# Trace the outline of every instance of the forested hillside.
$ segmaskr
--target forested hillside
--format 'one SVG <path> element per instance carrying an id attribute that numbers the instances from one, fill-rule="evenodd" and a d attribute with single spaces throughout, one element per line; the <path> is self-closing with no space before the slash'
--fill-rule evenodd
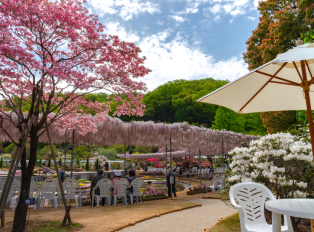
<path id="1" fill-rule="evenodd" d="M 218 106 L 196 102 L 197 99 L 221 87 L 230 81 L 224 80 L 215 80 L 212 78 L 205 78 L 207 79 L 195 80 L 178 80 L 172 81 L 160 86 L 153 91 L 146 94 L 144 98 L 144 102 L 147 110 L 145 114 L 144 120 L 162 121 L 171 122 L 179 122 L 186 121 L 192 124 L 200 125 L 202 124 L 206 124 L 210 127 L 214 119 L 216 110 Z"/>

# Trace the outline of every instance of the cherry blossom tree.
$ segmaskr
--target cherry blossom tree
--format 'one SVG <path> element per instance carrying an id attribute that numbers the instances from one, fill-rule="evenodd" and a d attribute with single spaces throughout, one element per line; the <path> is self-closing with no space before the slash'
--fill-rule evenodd
<path id="1" fill-rule="evenodd" d="M 151 71 L 143 66 L 146 57 L 139 57 L 141 50 L 133 43 L 123 42 L 116 36 L 104 34 L 104 26 L 98 20 L 97 16 L 89 14 L 82 1 L 78 0 L 60 0 L 56 1 L 42 0 L 2 0 L 0 6 L 0 29 L 1 33 L 0 42 L 0 112 L 3 118 L 1 133 L 5 133 L 17 147 L 21 147 L 21 140 L 16 139 L 3 125 L 10 122 L 21 133 L 34 115 L 29 136 L 30 144 L 30 154 L 28 166 L 26 164 L 26 154 L 24 149 L 21 160 L 22 178 L 20 198 L 16 211 L 12 231 L 24 231 L 27 213 L 27 208 L 24 203 L 24 198 L 28 197 L 30 182 L 36 160 L 36 148 L 40 137 L 45 131 L 45 124 L 51 125 L 52 123 L 62 130 L 69 130 L 78 127 L 81 134 L 96 131 L 95 119 L 99 121 L 105 120 L 105 116 L 110 110 L 110 102 L 103 103 L 86 101 L 86 94 L 100 90 L 108 92 L 108 101 L 112 93 L 114 100 L 120 102 L 114 115 L 133 115 L 142 116 L 146 106 L 142 104 L 142 92 L 146 91 L 145 83 L 134 80 L 147 74 Z M 91 111 L 95 115 L 94 120 L 89 120 Z"/>

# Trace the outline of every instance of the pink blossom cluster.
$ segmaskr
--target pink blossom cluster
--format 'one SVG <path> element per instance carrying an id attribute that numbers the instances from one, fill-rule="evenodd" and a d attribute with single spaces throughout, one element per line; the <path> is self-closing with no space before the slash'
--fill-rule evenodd
<path id="1" fill-rule="evenodd" d="M 121 41 L 117 36 L 104 34 L 104 25 L 100 23 L 97 17 L 89 12 L 84 6 L 82 0 L 62 0 L 58 1 L 28 0 L 2 0 L 0 6 L 0 30 L 1 34 L 0 43 L 0 112 L 4 117 L 3 123 L 20 128 L 26 124 L 32 115 L 35 115 L 34 129 L 41 130 L 38 135 L 43 134 L 46 121 L 59 131 L 53 136 L 58 138 L 60 132 L 66 132 L 75 128 L 82 135 L 95 132 L 100 129 L 98 124 L 104 121 L 110 110 L 113 101 L 119 102 L 113 115 L 142 116 L 145 110 L 145 106 L 142 102 L 143 94 L 147 89 L 145 83 L 135 80 L 146 75 L 151 71 L 144 66 L 145 57 L 140 57 L 141 50 L 134 43 Z M 101 90 L 106 91 L 108 95 L 107 102 L 101 103 L 87 100 L 86 95 Z M 2 128 L 2 130 L 8 139 L 17 140 L 16 132 Z"/>

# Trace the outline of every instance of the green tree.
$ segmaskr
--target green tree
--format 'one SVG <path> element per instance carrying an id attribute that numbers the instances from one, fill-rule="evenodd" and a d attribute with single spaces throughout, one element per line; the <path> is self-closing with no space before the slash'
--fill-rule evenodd
<path id="1" fill-rule="evenodd" d="M 109 160 L 113 160 L 116 159 L 118 152 L 117 153 L 116 149 L 112 148 L 106 148 L 108 149 L 103 148 L 99 148 L 97 151 L 98 155 L 106 156 Z"/>
<path id="2" fill-rule="evenodd" d="M 301 33 L 305 33 L 309 31 L 308 24 L 313 28 L 314 24 L 313 18 L 314 6 L 313 1 L 302 1 L 292 0 L 288 1 L 268 0 L 266 1 L 260 1 L 258 9 L 260 13 L 259 22 L 256 29 L 252 31 L 252 36 L 247 41 L 247 51 L 243 54 L 245 62 L 249 64 L 249 70 L 252 70 L 270 61 L 275 58 L 277 54 L 285 52 L 295 46 L 295 41 L 299 38 Z"/>
<path id="3" fill-rule="evenodd" d="M 50 145 L 47 145 L 45 146 L 39 150 L 38 151 L 38 155 L 42 157 L 51 155 L 51 150 Z M 56 145 L 53 145 L 54 152 L 55 154 L 59 152 L 59 151 L 56 147 Z"/>
<path id="4" fill-rule="evenodd" d="M 237 132 L 242 133 L 240 132 L 244 132 L 244 122 L 241 117 L 242 116 L 238 114 L 231 110 L 221 106 L 219 106 L 216 113 L 214 122 L 213 123 L 212 129 L 216 129 L 220 130 L 225 129 L 229 131 Z"/>
<path id="5" fill-rule="evenodd" d="M 275 112 L 277 111 L 273 112 L 265 112 L 261 113 L 261 117 L 264 125 L 267 130 L 268 133 L 272 133 L 283 132 L 287 130 L 297 122 L 296 113 L 296 111 L 285 111 L 279 112 L 281 111 Z"/>
<path id="6" fill-rule="evenodd" d="M 62 159 L 63 158 L 59 157 L 59 166 L 62 166 Z"/>
<path id="7" fill-rule="evenodd" d="M 12 143 L 4 149 L 4 153 L 11 153 L 15 150 L 16 146 L 14 143 Z"/>
<path id="8" fill-rule="evenodd" d="M 87 153 L 89 153 L 89 150 L 87 146 L 81 145 L 75 148 L 74 149 L 74 154 L 77 156 L 81 157 L 86 156 Z"/>
<path id="9" fill-rule="evenodd" d="M 51 158 L 52 157 L 48 156 L 48 167 L 51 167 Z"/>
<path id="10" fill-rule="evenodd" d="M 87 156 L 86 168 L 85 166 L 86 171 L 89 171 L 90 168 L 89 163 L 89 158 Z"/>
<path id="11" fill-rule="evenodd" d="M 99 168 L 99 159 L 97 158 L 95 162 L 95 169 L 98 170 Z"/>
<path id="12" fill-rule="evenodd" d="M 0 164 L 0 168 L 3 168 L 3 158 L 1 156 Z"/>
<path id="13" fill-rule="evenodd" d="M 75 156 L 76 161 L 76 165 L 80 166 L 80 158 L 77 156 Z"/>

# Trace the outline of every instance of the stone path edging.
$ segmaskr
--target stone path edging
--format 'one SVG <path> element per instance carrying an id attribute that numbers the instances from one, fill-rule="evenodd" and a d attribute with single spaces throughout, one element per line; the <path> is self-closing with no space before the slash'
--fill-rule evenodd
<path id="1" fill-rule="evenodd" d="M 189 209 L 202 206 L 201 204 L 197 204 L 199 205 L 190 206 L 185 208 L 179 209 L 174 210 L 166 212 L 152 216 L 139 220 L 135 222 L 130 223 L 126 225 L 116 228 L 110 232 L 115 232 L 123 229 L 127 227 L 132 226 L 136 224 L 153 218 L 162 216 L 163 215 L 172 213 L 180 211 Z"/>

